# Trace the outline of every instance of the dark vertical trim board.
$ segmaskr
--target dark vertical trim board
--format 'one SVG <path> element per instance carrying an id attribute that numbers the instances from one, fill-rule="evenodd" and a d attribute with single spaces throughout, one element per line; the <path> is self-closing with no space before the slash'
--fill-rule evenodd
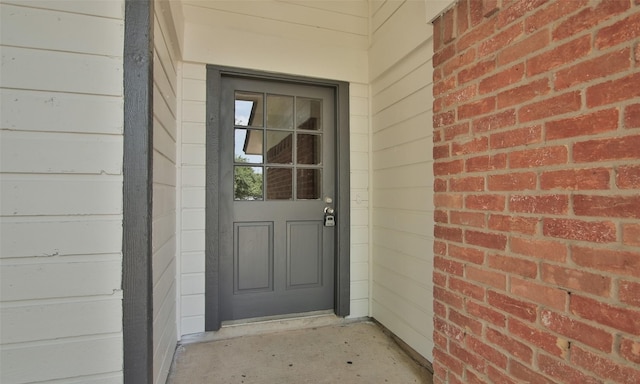
<path id="1" fill-rule="evenodd" d="M 153 356 L 152 257 L 152 203 L 153 103 L 153 0 L 125 0 L 124 73 L 124 147 L 123 170 L 123 274 L 122 278 L 123 306 L 124 384 L 153 383 Z"/>
<path id="2" fill-rule="evenodd" d="M 206 230 L 205 255 L 205 330 L 210 331 L 218 330 L 221 325 L 219 313 L 219 282 L 218 278 L 219 268 L 219 227 L 218 223 L 219 209 L 218 205 L 219 197 L 219 162 L 218 158 L 219 150 L 219 128 L 221 76 L 220 70 L 208 65 L 207 70 L 206 113 L 206 184 L 205 201 L 206 213 L 205 226 Z"/>
<path id="3" fill-rule="evenodd" d="M 337 132 L 336 136 L 337 144 L 336 173 L 337 177 L 336 187 L 339 198 L 337 202 L 337 212 L 339 212 L 338 228 L 336 242 L 336 250 L 338 257 L 336 261 L 336 269 L 335 312 L 337 316 L 347 317 L 350 313 L 350 187 L 350 137 L 349 114 L 349 84 L 345 82 L 337 82 L 335 86 L 336 90 L 336 122 Z"/>
<path id="4" fill-rule="evenodd" d="M 205 331 L 217 331 L 221 325 L 219 313 L 219 227 L 218 223 L 219 207 L 219 130 L 221 81 L 223 76 L 238 76 L 242 77 L 330 87 L 334 89 L 336 101 L 336 172 L 337 210 L 338 214 L 336 243 L 335 286 L 334 313 L 345 318 L 350 312 L 350 152 L 349 139 L 350 135 L 349 120 L 349 84 L 344 82 L 288 75 L 243 69 L 209 65 L 207 69 L 206 140 L 206 169 L 205 276 Z"/>

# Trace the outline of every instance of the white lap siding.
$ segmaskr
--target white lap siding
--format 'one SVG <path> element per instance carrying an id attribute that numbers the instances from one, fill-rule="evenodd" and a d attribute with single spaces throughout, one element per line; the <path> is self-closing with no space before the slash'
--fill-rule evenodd
<path id="1" fill-rule="evenodd" d="M 426 358 L 431 360 L 433 322 L 432 299 L 433 228 L 432 123 L 432 57 L 431 27 L 425 18 L 425 2 L 417 1 L 399 2 L 393 1 L 372 2 L 371 12 L 372 24 L 372 40 L 369 59 L 372 101 L 372 235 L 372 315 L 380 322 Z"/>
<path id="2" fill-rule="evenodd" d="M 1 51 L 0 96 L 0 164 L 1 170 L 0 231 L 0 380 L 3 384 L 51 381 L 94 383 L 122 383 L 122 345 L 122 177 L 123 77 L 124 1 L 101 2 L 57 1 L 4 1 L 0 5 Z"/>
<path id="3" fill-rule="evenodd" d="M 156 2 L 154 19 L 153 124 L 153 183 L 152 246 L 153 258 L 152 265 L 153 287 L 153 361 L 154 383 L 160 384 L 166 382 L 177 340 L 176 315 L 176 164 L 177 153 L 176 142 L 178 135 L 177 126 L 178 112 L 177 97 L 179 90 L 177 70 L 177 46 L 168 14 L 164 12 L 166 5 Z"/>

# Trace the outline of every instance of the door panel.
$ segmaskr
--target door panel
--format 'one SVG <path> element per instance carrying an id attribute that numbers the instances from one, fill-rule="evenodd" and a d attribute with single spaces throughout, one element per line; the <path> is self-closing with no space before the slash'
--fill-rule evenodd
<path id="1" fill-rule="evenodd" d="M 258 221 L 251 223 L 234 223 L 234 269 L 234 294 L 248 293 L 259 291 L 273 291 L 273 224 L 270 222 L 259 223 Z"/>
<path id="2" fill-rule="evenodd" d="M 335 194 L 335 104 L 333 88 L 231 77 L 224 77 L 221 83 L 219 188 L 220 274 L 220 320 L 229 320 L 322 310 L 334 308 L 335 227 L 324 226 L 324 208 L 333 206 Z"/>

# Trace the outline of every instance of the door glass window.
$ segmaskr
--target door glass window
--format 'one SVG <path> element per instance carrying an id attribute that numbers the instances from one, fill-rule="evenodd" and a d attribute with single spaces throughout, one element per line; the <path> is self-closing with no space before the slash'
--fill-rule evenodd
<path id="1" fill-rule="evenodd" d="M 320 199 L 321 195 L 321 171 L 318 169 L 297 169 L 297 181 L 296 185 L 297 191 L 297 195 L 298 199 Z"/>
<path id="2" fill-rule="evenodd" d="M 234 166 L 234 200 L 245 200 L 250 201 L 263 199 L 263 174 L 262 167 L 240 166 Z"/>
<path id="3" fill-rule="evenodd" d="M 251 92 L 235 92 L 235 109 L 234 120 L 236 126 L 241 126 L 262 127 L 264 119 L 263 117 L 264 103 L 264 98 L 263 94 Z"/>
<path id="4" fill-rule="evenodd" d="M 293 164 L 293 150 L 292 135 L 290 132 L 282 131 L 267 130 L 267 163 L 288 164 Z"/>
<path id="5" fill-rule="evenodd" d="M 297 200 L 320 199 L 322 194 L 322 100 L 288 95 L 279 95 L 240 91 L 235 91 L 234 199 L 246 201 L 277 200 Z"/>
<path id="6" fill-rule="evenodd" d="M 235 149 L 234 151 L 236 162 L 259 163 L 263 163 L 263 131 L 261 130 L 235 129 L 235 141 L 234 145 Z"/>
<path id="7" fill-rule="evenodd" d="M 294 97 L 290 96 L 276 95 L 267 95 L 267 128 L 288 129 L 293 129 L 294 105 Z"/>
<path id="8" fill-rule="evenodd" d="M 296 110 L 296 126 L 298 129 L 313 130 L 322 130 L 322 125 L 321 117 L 322 115 L 322 100 L 316 99 L 298 97 L 297 99 Z"/>
<path id="9" fill-rule="evenodd" d="M 268 187 L 267 190 L 267 200 L 291 200 L 293 197 L 293 190 L 292 186 L 293 182 L 292 168 L 276 167 L 267 167 L 267 171 L 266 178 Z"/>
<path id="10" fill-rule="evenodd" d="M 321 161 L 321 140 L 322 136 L 315 134 L 297 134 L 297 163 L 300 164 L 319 165 Z"/>

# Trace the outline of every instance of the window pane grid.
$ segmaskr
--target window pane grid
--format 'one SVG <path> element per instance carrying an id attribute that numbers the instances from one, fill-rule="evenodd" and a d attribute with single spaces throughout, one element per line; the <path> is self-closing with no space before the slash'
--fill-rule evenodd
<path id="1" fill-rule="evenodd" d="M 263 200 L 295 200 L 320 199 L 322 188 L 322 100 L 304 97 L 251 92 L 236 91 L 235 118 L 234 196 L 236 200 L 258 201 Z"/>

